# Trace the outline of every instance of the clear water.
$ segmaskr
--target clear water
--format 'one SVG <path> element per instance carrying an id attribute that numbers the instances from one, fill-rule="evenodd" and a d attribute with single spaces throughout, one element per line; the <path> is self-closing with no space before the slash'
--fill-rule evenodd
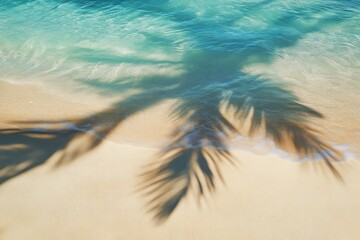
<path id="1" fill-rule="evenodd" d="M 173 116 L 187 119 L 191 126 L 182 136 L 203 133 L 204 129 L 209 130 L 202 141 L 190 143 L 192 147 L 202 145 L 204 139 L 211 142 L 216 131 L 224 134 L 232 129 L 219 117 L 219 109 L 224 105 L 230 105 L 233 111 L 244 111 L 238 103 L 245 99 L 251 99 L 249 108 L 256 106 L 253 122 L 254 128 L 259 128 L 262 116 L 281 129 L 282 120 L 299 123 L 308 122 L 307 118 L 318 117 L 316 110 L 329 119 L 327 123 L 330 142 L 352 146 L 353 150 L 359 146 L 360 138 L 360 2 L 356 0 L 260 0 L 256 1 L 238 0 L 205 0 L 193 1 L 177 0 L 149 1 L 53 0 L 2 0 L 0 4 L 0 79 L 16 83 L 35 83 L 51 86 L 65 92 L 80 93 L 89 92 L 107 97 L 128 93 L 132 93 L 131 97 L 114 105 L 130 109 L 122 113 L 128 116 L 167 100 L 178 100 L 173 110 Z M 221 122 L 209 125 L 208 121 Z M 296 105 L 301 101 L 305 105 Z"/>

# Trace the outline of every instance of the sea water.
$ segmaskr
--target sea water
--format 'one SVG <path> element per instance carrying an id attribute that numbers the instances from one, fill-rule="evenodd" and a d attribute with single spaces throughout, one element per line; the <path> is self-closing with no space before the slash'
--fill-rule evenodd
<path id="1" fill-rule="evenodd" d="M 175 100 L 182 103 L 175 108 L 176 116 L 184 117 L 198 110 L 205 121 L 216 113 L 220 103 L 251 98 L 271 110 L 265 113 L 276 119 L 274 112 L 289 111 L 289 109 L 277 109 L 285 101 L 301 102 L 324 115 L 330 142 L 336 144 L 342 144 L 356 150 L 360 145 L 360 2 L 356 0 L 203 0 L 196 1 L 174 0 L 142 1 L 108 0 L 0 0 L 0 79 L 14 83 L 25 83 L 38 84 L 65 92 L 77 94 L 89 93 L 106 97 L 115 97 L 131 92 L 134 97 L 117 104 L 123 107 L 140 111 L 167 100 Z M 282 90 L 287 89 L 293 93 L 289 95 Z M 127 111 L 128 116 L 137 111 Z"/>

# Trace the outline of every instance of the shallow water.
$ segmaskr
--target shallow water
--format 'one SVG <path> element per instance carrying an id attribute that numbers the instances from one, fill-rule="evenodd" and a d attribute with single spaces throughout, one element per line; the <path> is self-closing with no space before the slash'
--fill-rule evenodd
<path id="1" fill-rule="evenodd" d="M 0 7 L 0 79 L 16 83 L 36 83 L 55 89 L 59 92 L 80 95 L 94 95 L 114 99 L 121 95 L 122 101 L 114 101 L 114 112 L 127 116 L 135 114 L 167 100 L 179 102 L 171 109 L 171 117 L 185 121 L 185 127 L 169 138 L 182 136 L 181 144 L 190 147 L 208 146 L 218 148 L 223 146 L 210 141 L 219 138 L 231 139 L 230 145 L 240 138 L 236 134 L 230 138 L 227 133 L 233 131 L 232 126 L 222 119 L 221 111 L 227 105 L 232 112 L 251 112 L 253 126 L 249 131 L 260 129 L 265 120 L 275 128 L 284 131 L 284 121 L 301 125 L 310 123 L 322 115 L 326 118 L 316 123 L 325 130 L 328 142 L 353 152 L 360 147 L 360 101 L 358 96 L 360 88 L 360 5 L 358 1 L 334 0 L 302 1 L 288 0 L 236 1 L 232 0 L 214 1 L 148 1 L 52 0 L 3 0 Z M 107 126 L 115 126 L 120 117 L 105 117 Z M 235 125 L 242 125 L 246 117 L 235 116 Z M 276 133 L 272 131 L 270 138 L 276 142 Z"/>

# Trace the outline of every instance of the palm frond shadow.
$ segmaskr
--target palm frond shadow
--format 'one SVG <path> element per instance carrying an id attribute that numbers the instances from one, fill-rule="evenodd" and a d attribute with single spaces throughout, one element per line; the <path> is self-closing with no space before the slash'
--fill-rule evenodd
<path id="1" fill-rule="evenodd" d="M 100 135 L 105 135 L 109 129 L 104 129 L 99 131 L 98 135 L 77 129 L 43 129 L 21 128 L 0 129 L 0 185 L 45 163 L 53 157 L 56 157 L 56 166 L 71 162 L 71 161 L 99 145 L 101 141 Z M 43 123 L 35 121 L 34 124 Z"/>
<path id="2" fill-rule="evenodd" d="M 142 181 L 139 189 L 148 199 L 149 206 L 148 211 L 153 213 L 156 222 L 163 223 L 174 211 L 183 198 L 190 192 L 194 192 L 198 199 L 208 196 L 215 191 L 217 179 L 223 182 L 223 176 L 221 172 L 221 164 L 226 163 L 235 164 L 236 162 L 229 149 L 226 142 L 230 134 L 237 134 L 246 122 L 250 122 L 247 132 L 248 137 L 265 131 L 265 136 L 273 140 L 277 146 L 285 150 L 295 152 L 301 157 L 322 158 L 330 170 L 337 179 L 342 180 L 341 175 L 332 163 L 341 160 L 341 154 L 320 138 L 320 133 L 311 127 L 309 118 L 321 118 L 322 114 L 302 104 L 294 94 L 283 88 L 280 84 L 276 84 L 253 77 L 246 76 L 229 87 L 233 91 L 230 97 L 204 97 L 209 100 L 201 105 L 199 100 L 187 100 L 183 99 L 173 108 L 172 117 L 184 119 L 184 125 L 174 131 L 171 137 L 173 141 L 163 149 L 156 159 L 147 166 L 141 175 Z M 226 106 L 225 111 L 221 111 L 221 105 Z M 225 96 L 220 92 L 215 96 Z"/>
<path id="3" fill-rule="evenodd" d="M 56 159 L 55 167 L 71 162 L 78 157 L 99 146 L 103 138 L 108 135 L 128 117 L 152 105 L 157 99 L 150 98 L 151 96 L 147 94 L 143 94 L 140 96 L 136 95 L 122 101 L 120 105 L 116 104 L 105 110 L 82 119 L 68 119 L 53 121 L 41 121 L 41 120 L 21 122 L 12 122 L 20 127 L 17 128 L 0 129 L 0 184 L 6 183 L 5 182 L 47 162 L 52 157 Z M 23 124 L 35 126 L 41 126 L 45 124 L 51 128 L 35 128 L 21 127 Z M 125 109 L 123 105 L 127 106 Z"/>
<path id="4" fill-rule="evenodd" d="M 146 166 L 140 177 L 141 181 L 139 189 L 148 199 L 148 209 L 159 223 L 164 222 L 175 210 L 181 201 L 192 191 L 198 199 L 209 196 L 214 192 L 219 181 L 225 180 L 220 168 L 223 163 L 236 164 L 236 159 L 232 155 L 227 142 L 230 135 L 243 134 L 247 136 L 262 135 L 272 140 L 279 148 L 296 153 L 301 157 L 322 158 L 335 177 L 342 179 L 333 163 L 341 159 L 341 154 L 329 144 L 322 140 L 321 135 L 312 125 L 312 119 L 323 117 L 320 113 L 304 104 L 290 91 L 280 84 L 262 77 L 241 72 L 249 63 L 268 63 L 274 59 L 274 50 L 294 46 L 304 35 L 318 30 L 319 26 L 327 26 L 337 22 L 332 17 L 325 17 L 316 23 L 310 23 L 305 26 L 297 25 L 298 19 L 286 14 L 269 23 L 269 29 L 263 29 L 261 34 L 238 33 L 230 28 L 228 42 L 224 43 L 216 33 L 224 30 L 222 24 L 214 25 L 192 18 L 192 26 L 176 25 L 191 38 L 196 50 L 185 54 L 179 64 L 185 69 L 180 76 L 149 76 L 136 81 L 117 81 L 105 83 L 98 79 L 87 80 L 88 87 L 95 87 L 102 94 L 116 94 L 133 91 L 135 93 L 119 101 L 103 111 L 82 119 L 65 119 L 52 122 L 35 121 L 14 123 L 20 128 L 0 129 L 0 185 L 41 165 L 54 158 L 57 166 L 67 163 L 99 146 L 102 140 L 129 117 L 169 99 L 176 101 L 171 113 L 171 117 L 184 123 L 169 136 L 173 140 L 159 152 L 157 158 Z M 104 61 L 108 64 L 135 63 L 140 60 L 119 57 L 103 51 L 102 58 L 93 57 L 90 61 Z M 23 127 L 23 124 L 47 124 L 55 126 L 70 124 L 71 127 L 62 128 L 38 129 Z M 283 30 L 281 26 L 289 22 L 299 31 L 294 34 Z M 314 9 L 310 10 L 299 7 L 296 12 L 304 13 L 305 19 L 316 13 Z M 156 10 L 145 4 L 141 7 L 149 7 L 147 14 L 163 15 L 164 9 Z M 181 21 L 184 16 L 178 13 L 172 15 L 164 14 L 174 22 Z M 80 57 L 87 59 L 94 53 L 86 49 L 80 49 Z M 254 12 L 258 8 L 265 8 L 270 1 L 265 1 L 263 6 L 257 4 L 252 7 Z M 149 65 L 155 65 L 161 62 L 144 60 Z M 202 49 L 204 41 L 210 45 L 209 49 Z M 205 34 L 196 30 L 201 29 L 212 34 Z M 94 6 L 103 2 L 94 0 Z M 117 4 L 124 1 L 109 1 Z M 246 128 L 246 134 L 240 129 Z"/>
<path id="5" fill-rule="evenodd" d="M 311 118 L 322 118 L 320 113 L 302 104 L 296 96 L 281 85 L 257 76 L 239 73 L 237 65 L 231 66 L 225 61 L 231 74 L 224 76 L 214 75 L 210 78 L 200 79 L 204 67 L 201 63 L 197 69 L 193 67 L 183 76 L 166 79 L 160 78 L 148 78 L 130 88 L 137 88 L 140 92 L 121 100 L 108 109 L 83 119 L 54 121 L 53 124 L 73 123 L 76 128 L 59 130 L 29 129 L 5 129 L 0 132 L 1 170 L 1 184 L 47 162 L 52 157 L 57 157 L 57 166 L 69 162 L 95 148 L 101 143 L 101 139 L 109 134 L 128 117 L 168 99 L 175 99 L 177 103 L 172 107 L 171 118 L 184 121 L 181 128 L 176 129 L 171 136 L 174 141 L 163 149 L 156 160 L 142 174 L 141 192 L 145 194 L 149 200 L 149 209 L 160 224 L 170 216 L 184 197 L 192 190 L 199 199 L 214 192 L 217 179 L 223 179 L 220 169 L 222 162 L 236 163 L 228 148 L 226 141 L 230 134 L 239 134 L 239 130 L 246 122 L 250 122 L 248 136 L 259 134 L 263 131 L 267 137 L 273 140 L 278 147 L 289 150 L 289 146 L 302 157 L 321 157 L 335 176 L 342 179 L 332 162 L 339 160 L 339 153 L 328 144 L 321 140 L 317 131 L 311 127 Z M 220 64 L 212 59 L 206 65 L 210 67 Z M 210 92 L 207 85 L 221 86 Z M 26 123 L 43 124 L 42 120 Z M 202 90 L 205 86 L 205 90 L 196 95 L 193 91 Z M 7 161 L 11 158 L 22 160 L 16 161 Z"/>

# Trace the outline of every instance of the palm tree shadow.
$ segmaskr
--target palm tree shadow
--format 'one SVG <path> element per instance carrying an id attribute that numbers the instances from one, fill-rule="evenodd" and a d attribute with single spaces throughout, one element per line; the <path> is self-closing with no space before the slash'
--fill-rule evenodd
<path id="1" fill-rule="evenodd" d="M 220 169 L 223 163 L 235 164 L 235 159 L 230 150 L 226 140 L 233 134 L 240 134 L 240 129 L 246 128 L 246 136 L 249 137 L 257 134 L 261 134 L 270 139 L 281 149 L 297 153 L 300 158 L 309 157 L 322 159 L 335 177 L 342 182 L 342 177 L 333 163 L 342 159 L 341 153 L 336 150 L 327 143 L 321 139 L 321 134 L 311 126 L 310 118 L 323 118 L 320 113 L 302 104 L 293 93 L 285 89 L 280 85 L 249 75 L 238 78 L 233 84 L 229 84 L 228 89 L 219 89 L 219 92 L 201 97 L 207 100 L 204 104 L 200 99 L 181 99 L 173 108 L 172 116 L 176 119 L 183 119 L 183 124 L 170 135 L 173 140 L 170 144 L 163 148 L 157 158 L 146 167 L 141 175 L 142 182 L 139 189 L 148 199 L 149 206 L 148 211 L 153 213 L 156 222 L 162 223 L 171 215 L 181 201 L 189 192 L 193 192 L 198 199 L 208 196 L 215 191 L 217 178 L 223 183 L 223 176 Z M 229 91 L 232 90 L 232 94 L 227 96 L 220 93 Z M 249 122 L 249 127 L 244 125 Z"/>
<path id="2" fill-rule="evenodd" d="M 184 73 L 179 76 L 171 77 L 156 76 L 146 77 L 134 83 L 98 83 L 95 79 L 87 84 L 97 86 L 103 94 L 116 94 L 120 92 L 117 86 L 121 85 L 121 91 L 136 90 L 134 94 L 114 104 L 105 110 L 82 119 L 67 119 L 46 123 L 51 125 L 73 123 L 72 128 L 50 129 L 13 128 L 0 130 L 0 185 L 45 163 L 51 158 L 56 158 L 57 166 L 70 162 L 100 145 L 101 139 L 105 138 L 118 126 L 129 117 L 171 98 L 177 102 L 172 108 L 171 117 L 175 120 L 183 122 L 182 126 L 174 130 L 170 137 L 173 141 L 160 151 L 155 161 L 146 166 L 142 174 L 139 189 L 148 199 L 148 208 L 158 223 L 165 222 L 184 198 L 192 191 L 199 199 L 210 195 L 215 191 L 218 180 L 223 181 L 224 177 L 221 171 L 221 163 L 235 164 L 236 160 L 230 151 L 227 141 L 230 135 L 244 133 L 239 129 L 246 128 L 247 136 L 262 135 L 272 140 L 279 148 L 297 153 L 300 157 L 322 158 L 335 177 L 342 179 L 333 163 L 341 159 L 341 154 L 320 138 L 321 134 L 312 127 L 311 119 L 323 117 L 319 112 L 305 105 L 290 91 L 284 86 L 262 77 L 240 72 L 247 64 L 257 62 L 271 62 L 273 57 L 264 45 L 271 45 L 275 50 L 293 46 L 305 35 L 298 34 L 287 36 L 283 33 L 275 39 L 266 36 L 258 41 L 252 37 L 235 36 L 229 44 L 221 44 L 220 51 L 204 49 L 187 54 L 183 59 Z M 212 38 L 196 32 L 188 32 L 194 42 L 200 46 L 202 42 L 219 43 L 215 33 Z M 202 28 L 214 32 L 222 30 L 200 21 L 193 20 L 194 29 Z M 305 34 L 318 30 L 318 25 L 308 25 L 304 31 Z M 285 14 L 277 22 L 296 21 L 292 17 Z M 125 60 L 109 54 L 114 65 Z M 324 19 L 319 25 L 335 23 L 332 19 Z M 171 20 L 176 21 L 182 16 L 173 15 Z M 44 124 L 42 120 L 25 123 Z M 235 50 L 229 53 L 227 46 Z M 127 62 L 137 62 L 126 58 Z M 248 121 L 250 126 L 245 126 Z"/>
<path id="3" fill-rule="evenodd" d="M 321 158 L 330 171 L 338 180 L 342 181 L 342 177 L 333 163 L 342 159 L 342 154 L 321 138 L 320 132 L 313 127 L 311 119 L 323 117 L 319 112 L 305 105 L 290 91 L 280 84 L 264 79 L 260 76 L 252 76 L 239 71 L 244 68 L 247 64 L 259 62 L 263 63 L 271 62 L 273 57 L 265 46 L 268 39 L 262 39 L 262 45 L 253 44 L 251 48 L 244 48 L 247 42 L 255 42 L 255 39 L 251 40 L 243 38 L 230 44 L 234 51 L 230 54 L 223 54 L 206 52 L 207 56 L 202 55 L 198 60 L 196 55 L 187 60 L 189 66 L 188 71 L 181 79 L 181 84 L 176 90 L 183 93 L 177 96 L 178 104 L 174 107 L 172 116 L 176 119 L 183 119 L 184 123 L 181 127 L 175 130 L 171 137 L 174 141 L 164 148 L 156 159 L 148 165 L 140 176 L 142 180 L 139 189 L 148 199 L 148 211 L 152 213 L 156 222 L 161 223 L 167 220 L 181 202 L 190 192 L 194 192 L 198 199 L 205 197 L 214 192 L 216 185 L 216 178 L 222 181 L 223 176 L 220 170 L 220 163 L 225 162 L 235 163 L 227 145 L 226 140 L 230 134 L 240 133 L 237 130 L 250 122 L 248 129 L 248 136 L 262 133 L 267 138 L 271 139 L 281 149 L 297 153 L 301 159 L 306 157 L 315 158 Z M 271 40 L 271 46 L 276 49 L 285 48 L 295 45 L 306 34 L 318 31 L 320 26 L 328 26 L 339 21 L 333 18 L 317 19 L 317 24 L 308 24 L 295 26 L 303 33 L 286 36 L 282 33 Z M 284 23 L 291 24 L 299 19 L 295 16 L 285 14 L 274 21 L 274 25 L 281 27 Z M 195 38 L 199 43 L 209 40 L 203 38 L 203 34 L 195 34 Z M 305 18 L 311 19 L 311 14 L 300 7 L 297 11 L 304 12 Z M 208 25 L 199 22 L 203 29 L 209 29 Z M 225 43 L 220 50 L 227 51 Z M 217 69 L 221 69 L 220 76 Z M 222 107 L 227 110 L 221 112 Z M 236 52 L 237 46 L 240 51 Z M 205 75 L 206 79 L 201 78 Z"/>
<path id="4" fill-rule="evenodd" d="M 216 75 L 211 78 L 200 79 L 204 67 L 201 63 L 198 68 L 194 67 L 181 77 L 167 78 L 150 78 L 130 87 L 143 90 L 118 102 L 107 109 L 83 119 L 70 119 L 51 122 L 33 121 L 25 124 L 68 124 L 68 128 L 52 129 L 35 129 L 23 128 L 1 129 L 0 134 L 0 183 L 4 183 L 45 163 L 51 158 L 56 158 L 56 167 L 68 163 L 100 145 L 102 139 L 107 136 L 128 117 L 168 99 L 175 99 L 176 103 L 171 110 L 171 117 L 175 120 L 184 122 L 181 126 L 173 131 L 170 137 L 173 141 L 159 152 L 158 158 L 146 167 L 141 177 L 140 191 L 146 195 L 149 200 L 149 209 L 158 223 L 165 221 L 189 192 L 194 192 L 198 200 L 215 192 L 217 179 L 222 181 L 221 164 L 225 162 L 235 164 L 235 160 L 227 145 L 227 140 L 231 134 L 240 134 L 239 130 L 247 122 L 251 123 L 248 129 L 248 137 L 265 131 L 265 136 L 273 140 L 278 147 L 289 150 L 289 146 L 302 157 L 321 157 L 335 176 L 340 179 L 342 178 L 332 163 L 339 160 L 340 154 L 328 144 L 321 140 L 317 131 L 312 128 L 310 118 L 322 118 L 321 114 L 301 103 L 297 97 L 280 84 L 236 71 L 236 75 L 228 74 L 222 78 Z M 191 91 L 202 89 L 203 84 L 218 85 L 224 82 L 228 83 L 211 91 L 207 88 L 199 94 L 192 94 Z M 229 62 L 224 61 L 229 72 L 235 72 L 237 65 L 229 66 Z M 219 65 L 217 61 L 209 61 L 206 66 Z M 153 89 L 148 92 L 144 89 Z"/>

